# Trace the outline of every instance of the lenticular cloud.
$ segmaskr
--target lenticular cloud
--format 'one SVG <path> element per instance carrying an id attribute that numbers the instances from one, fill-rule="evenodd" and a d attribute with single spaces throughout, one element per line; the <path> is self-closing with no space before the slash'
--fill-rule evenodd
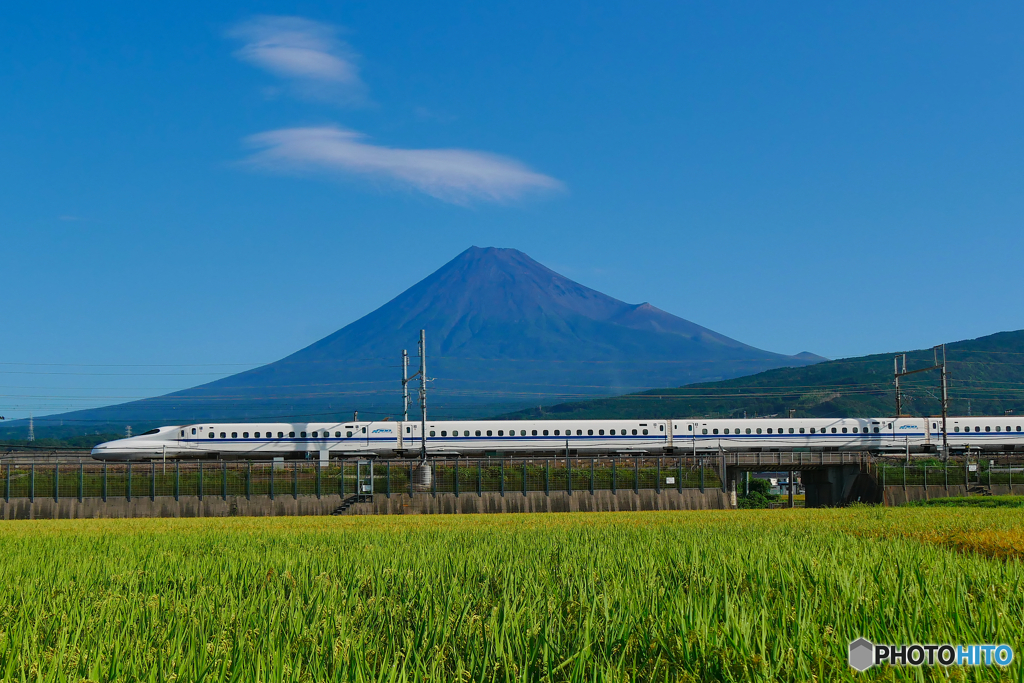
<path id="1" fill-rule="evenodd" d="M 295 84 L 301 93 L 319 99 L 338 99 L 358 103 L 365 98 L 365 87 L 359 75 L 356 55 L 347 44 L 336 37 L 337 29 L 332 25 L 297 17 L 260 16 L 238 25 L 228 32 L 229 36 L 246 42 L 242 48 L 235 52 L 236 57 L 270 72 Z"/>
<path id="2" fill-rule="evenodd" d="M 305 172 L 337 174 L 385 179 L 413 188 L 444 201 L 457 204 L 468 204 L 478 201 L 505 202 L 517 199 L 528 193 L 561 189 L 564 185 L 556 179 L 533 171 L 518 161 L 492 154 L 460 149 L 401 149 L 368 144 L 360 133 L 336 127 L 309 127 L 274 130 L 252 136 L 246 142 L 259 150 L 245 161 L 252 166 L 275 172 Z"/>

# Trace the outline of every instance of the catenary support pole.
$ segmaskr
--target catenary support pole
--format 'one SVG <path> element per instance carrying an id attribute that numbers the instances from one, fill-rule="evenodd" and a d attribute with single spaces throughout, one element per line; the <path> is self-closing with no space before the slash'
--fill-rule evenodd
<path id="1" fill-rule="evenodd" d="M 419 347 L 420 355 L 420 368 L 419 372 L 420 384 L 421 431 L 421 442 L 420 457 L 421 461 L 425 461 L 427 456 L 427 386 L 426 363 L 425 330 L 421 328 L 420 333 Z"/>

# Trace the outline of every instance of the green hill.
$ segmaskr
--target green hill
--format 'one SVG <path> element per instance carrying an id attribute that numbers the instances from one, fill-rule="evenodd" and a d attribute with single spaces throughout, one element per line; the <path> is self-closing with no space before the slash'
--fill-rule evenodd
<path id="1" fill-rule="evenodd" d="M 796 417 L 889 416 L 895 412 L 892 353 L 822 362 L 806 367 L 777 369 L 731 380 L 691 384 L 676 388 L 653 390 L 604 399 L 577 401 L 520 411 L 502 417 L 513 419 L 701 417 L 786 416 L 793 410 Z M 946 348 L 949 383 L 949 415 L 1002 415 L 1007 411 L 1024 414 L 1024 329 L 948 344 Z M 923 372 L 901 380 L 904 415 L 932 415 L 940 413 L 939 372 Z M 933 365 L 933 351 L 929 349 L 907 352 L 907 370 Z"/>

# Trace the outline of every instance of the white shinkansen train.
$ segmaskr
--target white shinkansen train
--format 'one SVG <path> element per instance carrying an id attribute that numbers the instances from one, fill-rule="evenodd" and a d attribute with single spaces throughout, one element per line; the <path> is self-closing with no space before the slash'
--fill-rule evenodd
<path id="1" fill-rule="evenodd" d="M 701 453 L 756 451 L 867 451 L 879 453 L 934 453 L 942 443 L 942 422 L 940 418 L 898 418 L 793 419 L 603 420 L 477 421 L 427 421 L 427 453 L 431 456 L 459 456 L 495 453 L 522 455 L 560 454 Z M 416 456 L 420 452 L 422 435 L 420 422 L 352 422 L 330 423 L 263 423 L 199 424 L 161 427 L 137 436 L 98 444 L 91 455 L 99 460 L 206 459 L 243 459 Z M 947 417 L 947 435 L 950 451 L 1003 451 L 1024 450 L 1024 418 L 1006 417 Z"/>

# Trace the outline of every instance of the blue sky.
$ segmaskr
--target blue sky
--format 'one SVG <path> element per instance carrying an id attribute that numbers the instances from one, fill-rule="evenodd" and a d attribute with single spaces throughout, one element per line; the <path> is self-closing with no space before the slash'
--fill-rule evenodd
<path id="1" fill-rule="evenodd" d="M 0 415 L 20 417 L 164 393 L 282 357 L 373 310 L 471 245 L 515 247 L 573 279 L 631 303 L 646 302 L 761 348 L 838 357 L 906 349 L 1023 327 L 1021 250 L 1024 8 L 1017 3 L 550 3 L 81 3 L 9 5 L 0 18 L 0 251 L 3 263 L 0 348 Z"/>

